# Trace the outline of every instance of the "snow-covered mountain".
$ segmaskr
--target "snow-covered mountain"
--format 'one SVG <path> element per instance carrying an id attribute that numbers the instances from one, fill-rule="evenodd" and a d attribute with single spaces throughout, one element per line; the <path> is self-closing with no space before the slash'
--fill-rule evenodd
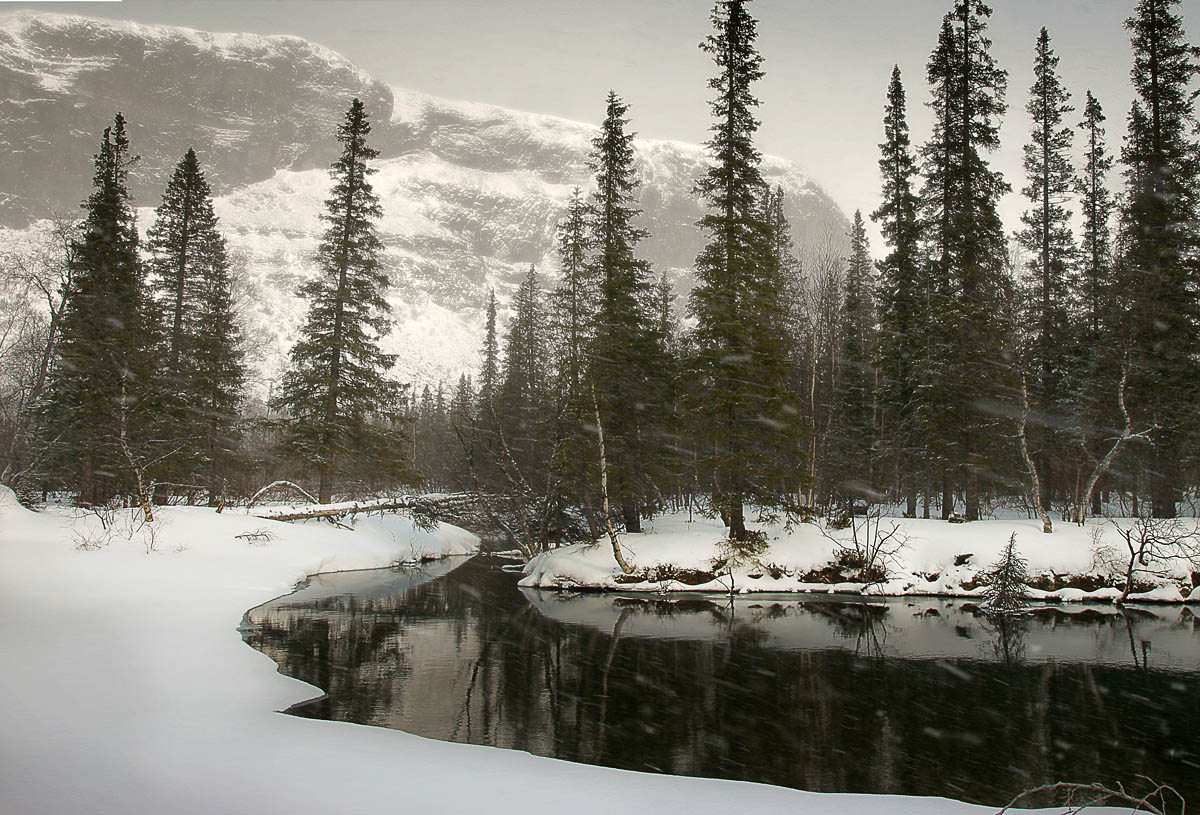
<path id="1" fill-rule="evenodd" d="M 117 108 L 130 120 L 132 149 L 143 157 L 132 180 L 145 228 L 170 169 L 188 146 L 195 146 L 218 194 L 217 209 L 234 255 L 245 271 L 249 330 L 262 347 L 257 363 L 265 383 L 277 371 L 304 315 L 304 304 L 294 295 L 299 282 L 316 272 L 311 259 L 321 231 L 319 216 L 330 183 L 326 168 L 338 149 L 331 135 L 351 96 L 362 98 L 374 123 L 373 144 L 382 151 L 373 182 L 386 212 L 381 225 L 397 328 L 385 345 L 399 355 L 397 375 L 420 383 L 453 378 L 476 363 L 487 291 L 494 286 L 502 302 L 531 264 L 553 277 L 555 226 L 574 187 L 588 188 L 587 155 L 594 126 L 476 103 L 450 101 L 380 83 L 332 51 L 295 37 L 223 34 L 71 16 L 18 12 L 0 17 L 0 148 L 14 159 L 0 163 L 0 218 L 17 227 L 54 212 L 71 212 L 88 191 L 95 142 Z M 702 243 L 695 224 L 703 210 L 691 191 L 706 162 L 701 146 L 643 138 L 636 143 L 647 230 L 644 254 L 684 292 L 692 285 L 688 269 Z M 793 163 L 768 156 L 763 169 L 770 183 L 784 186 L 797 244 L 846 231 L 846 219 L 831 199 Z"/>
<path id="2" fill-rule="evenodd" d="M 11 223 L 52 210 L 71 211 L 77 206 L 91 177 L 91 159 L 103 128 L 120 109 L 130 122 L 131 144 L 142 160 L 132 178 L 134 195 L 146 202 L 158 199 L 164 176 L 190 145 L 203 155 L 215 183 L 229 187 L 267 178 L 281 167 L 322 167 L 337 153 L 329 137 L 352 96 L 358 95 L 372 111 L 391 110 L 391 92 L 338 54 L 297 37 L 207 33 L 184 28 L 109 21 L 78 16 L 20 11 L 0 16 L 0 191 L 0 221 Z"/>

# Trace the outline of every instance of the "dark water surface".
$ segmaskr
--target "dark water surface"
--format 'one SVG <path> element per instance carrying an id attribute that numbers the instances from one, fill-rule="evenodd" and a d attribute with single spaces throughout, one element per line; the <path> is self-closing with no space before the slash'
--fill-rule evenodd
<path id="1" fill-rule="evenodd" d="M 328 695 L 291 709 L 299 715 L 390 727 L 438 739 L 526 750 L 536 754 L 629 769 L 757 781 L 818 791 L 937 795 L 998 806 L 1026 787 L 1057 780 L 1136 784 L 1139 773 L 1167 783 L 1200 804 L 1200 623 L 1188 608 L 1168 607 L 1125 611 L 1096 606 L 1046 610 L 1002 629 L 963 604 L 933 600 L 888 600 L 867 604 L 817 596 L 752 598 L 573 595 L 518 589 L 515 576 L 484 558 L 441 562 L 416 572 L 385 570 L 320 576 L 304 589 L 248 612 L 244 639 L 276 660 L 282 672 L 324 689 Z"/>

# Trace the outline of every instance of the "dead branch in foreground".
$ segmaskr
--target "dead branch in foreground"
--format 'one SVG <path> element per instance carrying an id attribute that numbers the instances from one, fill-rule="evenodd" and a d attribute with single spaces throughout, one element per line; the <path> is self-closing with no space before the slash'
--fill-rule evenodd
<path id="1" fill-rule="evenodd" d="M 1169 785 L 1160 784 L 1145 776 L 1135 776 L 1146 782 L 1152 789 L 1144 795 L 1139 797 L 1126 791 L 1123 785 L 1118 783 L 1115 789 L 1099 783 L 1084 784 L 1065 782 L 1058 782 L 1027 789 L 1018 795 L 996 814 L 1002 815 L 1028 797 L 1042 793 L 1062 793 L 1064 799 L 1063 804 L 1066 808 L 1065 815 L 1075 815 L 1088 807 L 1115 804 L 1132 806 L 1135 811 L 1143 811 L 1158 815 L 1186 815 L 1186 801 L 1178 791 Z M 1168 808 L 1178 801 L 1178 811 Z"/>

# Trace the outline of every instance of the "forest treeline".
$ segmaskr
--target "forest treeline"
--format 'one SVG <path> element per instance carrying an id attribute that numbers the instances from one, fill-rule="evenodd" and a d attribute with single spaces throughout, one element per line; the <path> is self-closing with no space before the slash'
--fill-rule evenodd
<path id="1" fill-rule="evenodd" d="M 125 495 L 146 507 L 174 495 L 220 504 L 278 476 L 312 485 L 321 500 L 421 483 L 431 490 L 474 491 L 512 537 L 532 552 L 560 542 L 638 531 L 655 513 L 687 504 L 722 517 L 733 540 L 756 543 L 745 513 L 841 516 L 884 502 L 910 515 L 980 518 L 998 501 L 1028 501 L 1050 527 L 1052 513 L 1079 521 L 1107 498 L 1133 512 L 1174 517 L 1200 482 L 1196 443 L 1200 342 L 1200 142 L 1194 94 L 1200 54 L 1188 41 L 1176 0 L 1138 0 L 1129 19 L 1134 97 L 1123 145 L 1109 144 L 1102 102 L 1088 89 L 1066 89 L 1048 30 L 1030 44 L 1035 79 L 1026 96 L 1023 195 L 1027 205 L 1017 233 L 1006 232 L 996 206 L 1013 187 L 990 163 L 1007 109 L 1008 74 L 991 56 L 990 8 L 979 0 L 957 0 L 943 18 L 923 79 L 933 131 L 922 145 L 909 137 L 907 80 L 898 67 L 886 78 L 879 161 L 881 204 L 871 214 L 885 242 L 873 260 L 863 213 L 854 213 L 848 252 L 791 245 L 783 191 L 765 184 L 755 143 L 759 104 L 752 90 L 764 71 L 748 0 L 718 0 L 703 49 L 713 60 L 708 170 L 694 188 L 707 205 L 692 289 L 681 295 L 645 259 L 630 107 L 613 91 L 590 155 L 595 184 L 575 193 L 559 226 L 556 270 L 530 271 L 512 300 L 507 326 L 492 293 L 478 371 L 416 394 L 396 383 L 378 343 L 389 327 L 372 173 L 368 115 L 355 99 L 337 133 L 343 154 L 334 166 L 316 278 L 301 289 L 309 314 L 267 410 L 247 411 L 245 339 L 239 333 L 230 265 L 198 159 L 189 150 L 170 181 L 147 240 L 140 244 L 125 181 L 132 156 L 120 114 L 102 140 L 84 224 L 60 229 L 58 244 L 24 279 L 47 299 L 4 342 L 0 467 L 5 481 L 27 490 L 68 489 L 88 503 Z"/>

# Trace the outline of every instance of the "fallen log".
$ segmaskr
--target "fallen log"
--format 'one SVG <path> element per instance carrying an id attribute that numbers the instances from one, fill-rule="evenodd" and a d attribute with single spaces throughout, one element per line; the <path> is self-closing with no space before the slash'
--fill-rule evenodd
<path id="1" fill-rule="evenodd" d="M 316 505 L 300 509 L 290 507 L 277 509 L 265 508 L 249 513 L 264 520 L 291 521 L 313 519 L 342 519 L 364 513 L 406 511 L 429 523 L 435 523 L 445 518 L 455 510 L 465 508 L 473 503 L 474 496 L 460 494 L 441 496 L 405 496 L 361 502 L 351 502 L 332 505 Z"/>

